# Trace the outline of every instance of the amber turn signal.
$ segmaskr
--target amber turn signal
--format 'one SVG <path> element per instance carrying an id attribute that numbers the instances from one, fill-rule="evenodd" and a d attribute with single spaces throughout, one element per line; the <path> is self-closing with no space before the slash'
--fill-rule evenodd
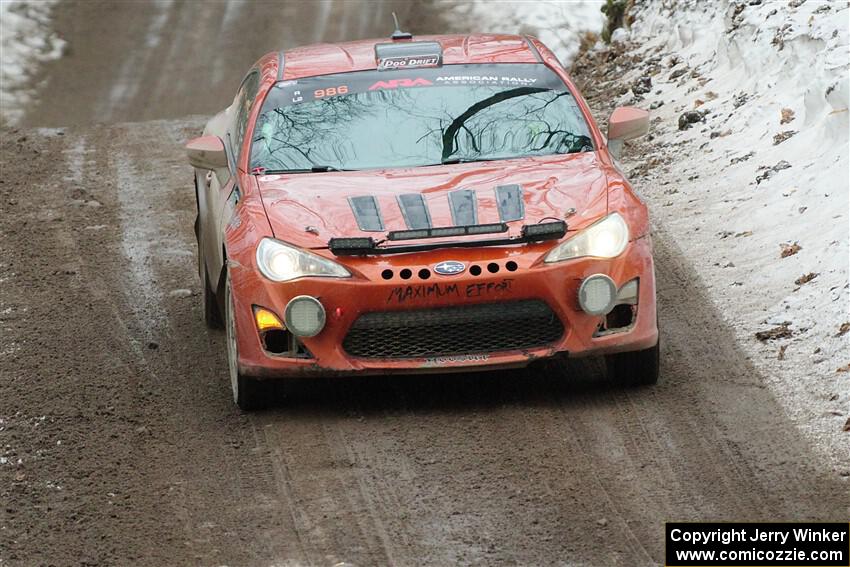
<path id="1" fill-rule="evenodd" d="M 258 331 L 262 332 L 275 329 L 286 329 L 280 320 L 272 311 L 258 306 L 254 306 L 254 313 L 255 321 Z"/>

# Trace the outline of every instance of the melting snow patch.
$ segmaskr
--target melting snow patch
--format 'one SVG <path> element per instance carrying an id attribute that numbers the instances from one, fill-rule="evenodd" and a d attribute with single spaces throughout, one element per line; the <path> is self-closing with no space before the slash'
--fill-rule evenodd
<path id="1" fill-rule="evenodd" d="M 589 32 L 600 34 L 605 22 L 605 17 L 601 10 L 603 0 L 573 0 L 569 2 L 552 0 L 544 0 L 535 2 L 517 1 L 472 0 L 458 5 L 454 9 L 459 20 L 476 22 L 475 28 L 483 32 L 530 34 L 537 37 L 552 50 L 563 64 L 568 67 L 578 52 L 583 34 Z"/>
<path id="2" fill-rule="evenodd" d="M 176 289 L 169 292 L 169 296 L 175 298 L 186 298 L 192 296 L 192 291 L 189 289 Z"/>
<path id="3" fill-rule="evenodd" d="M 56 0 L 3 0 L 0 4 L 0 72 L 0 123 L 15 124 L 21 120 L 35 91 L 31 82 L 36 73 L 38 63 L 60 58 L 67 43 L 50 30 L 50 15 Z"/>

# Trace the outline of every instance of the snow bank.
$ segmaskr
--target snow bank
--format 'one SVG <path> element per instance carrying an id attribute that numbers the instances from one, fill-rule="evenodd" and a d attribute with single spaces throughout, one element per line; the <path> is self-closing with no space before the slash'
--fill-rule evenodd
<path id="1" fill-rule="evenodd" d="M 50 30 L 50 13 L 57 0 L 3 0 L 0 4 L 0 124 L 16 124 L 24 116 L 29 100 L 34 96 L 35 90 L 31 83 L 37 71 L 37 64 L 61 57 L 66 43 Z"/>
<path id="2" fill-rule="evenodd" d="M 537 37 L 553 50 L 563 64 L 568 67 L 578 52 L 582 35 L 587 32 L 601 33 L 606 18 L 601 11 L 603 0 L 580 0 L 562 1 L 546 0 L 534 2 L 526 1 L 472 0 L 454 7 L 456 17 L 468 27 L 480 32 L 531 34 Z"/>
<path id="3" fill-rule="evenodd" d="M 794 0 L 789 2 L 669 1 L 646 2 L 634 9 L 630 39 L 640 63 L 624 71 L 623 82 L 629 86 L 642 77 L 651 77 L 652 89 L 641 96 L 629 91 L 618 102 L 654 109 L 652 155 L 627 155 L 626 169 L 637 166 L 654 218 L 672 234 L 693 263 L 721 310 L 789 413 L 823 451 L 846 466 L 850 461 L 847 450 L 850 433 L 842 431 L 850 412 L 850 332 L 840 330 L 850 319 L 848 295 L 848 195 L 850 191 L 848 45 L 849 3 Z M 679 127 L 679 118 L 687 111 L 699 112 L 686 117 L 696 121 Z M 759 341 L 755 334 L 773 329 L 774 338 Z"/>

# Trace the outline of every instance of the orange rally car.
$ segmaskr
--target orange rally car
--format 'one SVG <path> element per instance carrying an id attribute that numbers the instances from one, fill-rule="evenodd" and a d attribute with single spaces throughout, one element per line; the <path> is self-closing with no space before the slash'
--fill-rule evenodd
<path id="1" fill-rule="evenodd" d="M 634 108 L 619 108 L 610 116 L 607 139 L 595 124 L 587 105 L 552 52 L 534 37 L 500 35 L 416 37 L 397 30 L 390 39 L 308 46 L 263 56 L 246 75 L 231 106 L 210 120 L 202 135 L 185 146 L 195 175 L 198 214 L 195 227 L 207 325 L 226 327 L 229 370 L 235 403 L 247 410 L 259 403 L 258 380 L 297 376 L 468 371 L 518 367 L 549 356 L 606 355 L 609 372 L 634 385 L 657 382 L 659 363 L 654 271 L 647 208 L 632 190 L 615 160 L 624 141 L 648 132 L 648 113 Z"/>

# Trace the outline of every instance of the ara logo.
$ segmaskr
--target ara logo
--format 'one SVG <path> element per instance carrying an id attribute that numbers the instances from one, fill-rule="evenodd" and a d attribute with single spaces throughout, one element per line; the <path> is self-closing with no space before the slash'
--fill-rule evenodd
<path id="1" fill-rule="evenodd" d="M 393 89 L 401 87 L 432 86 L 431 82 L 423 78 L 418 78 L 414 79 L 394 79 L 383 81 L 379 81 L 370 86 L 368 90 L 389 89 Z"/>
<path id="2" fill-rule="evenodd" d="M 444 261 L 439 263 L 434 266 L 434 270 L 437 274 L 444 275 L 454 275 L 462 273 L 466 268 L 464 263 L 457 261 L 450 260 L 448 261 Z"/>

